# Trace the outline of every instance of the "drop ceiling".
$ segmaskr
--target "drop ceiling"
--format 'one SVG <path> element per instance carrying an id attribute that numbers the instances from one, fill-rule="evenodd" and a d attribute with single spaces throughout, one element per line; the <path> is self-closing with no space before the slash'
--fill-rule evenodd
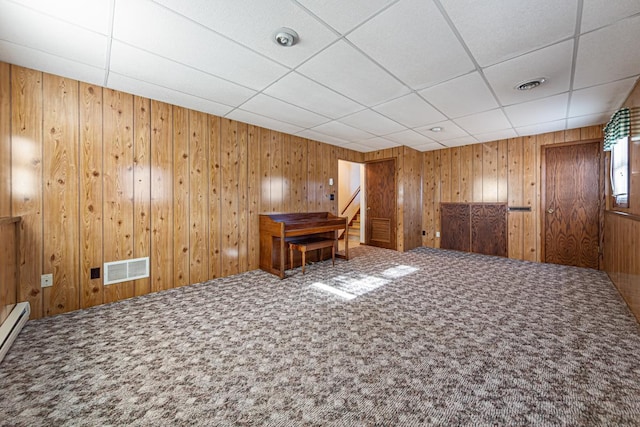
<path id="1" fill-rule="evenodd" d="M 17 0 L 0 0 L 0 60 L 296 135 L 364 152 L 403 145 L 424 151 L 605 123 L 628 95 L 640 77 L 640 0 L 492 0 L 471 2 L 467 0 Z M 280 27 L 290 27 L 299 34 L 299 42 L 290 48 L 279 47 L 272 38 Z M 516 84 L 539 77 L 547 78 L 543 85 L 530 91 L 515 91 Z"/>

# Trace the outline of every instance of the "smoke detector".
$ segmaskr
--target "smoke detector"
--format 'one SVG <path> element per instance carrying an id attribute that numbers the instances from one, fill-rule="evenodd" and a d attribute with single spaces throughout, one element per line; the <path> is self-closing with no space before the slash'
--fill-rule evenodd
<path id="1" fill-rule="evenodd" d="M 293 30 L 289 28 L 283 27 L 276 31 L 274 38 L 275 42 L 279 45 L 285 47 L 289 47 L 294 45 L 298 41 L 299 37 L 297 33 Z"/>

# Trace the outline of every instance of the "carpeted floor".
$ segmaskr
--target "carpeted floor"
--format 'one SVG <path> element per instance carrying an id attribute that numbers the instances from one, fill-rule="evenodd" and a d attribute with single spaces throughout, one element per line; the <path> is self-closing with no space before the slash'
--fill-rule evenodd
<path id="1" fill-rule="evenodd" d="M 423 248 L 405 253 L 362 247 L 353 249 L 353 260 L 312 264 L 304 277 L 298 268 L 285 280 L 257 271 L 27 323 L 0 367 L 0 426 L 99 426 L 228 425 L 311 426 L 532 425 L 541 426 L 640 425 L 640 329 L 604 272 Z"/>

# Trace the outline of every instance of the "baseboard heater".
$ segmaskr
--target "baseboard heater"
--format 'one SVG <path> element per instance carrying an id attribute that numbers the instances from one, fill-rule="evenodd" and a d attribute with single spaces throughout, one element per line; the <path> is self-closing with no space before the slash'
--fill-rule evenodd
<path id="1" fill-rule="evenodd" d="M 0 363 L 2 361 L 25 324 L 29 318 L 30 312 L 30 306 L 28 302 L 21 302 L 16 305 L 7 318 L 0 327 Z"/>

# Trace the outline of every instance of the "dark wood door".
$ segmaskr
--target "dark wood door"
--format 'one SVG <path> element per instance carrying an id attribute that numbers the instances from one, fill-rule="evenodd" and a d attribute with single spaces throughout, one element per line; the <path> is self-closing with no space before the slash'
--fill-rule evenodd
<path id="1" fill-rule="evenodd" d="M 395 159 L 388 159 L 379 161 L 370 162 L 365 164 L 365 192 L 366 204 L 365 227 L 365 244 L 374 246 L 396 250 L 396 183 L 395 174 L 396 168 Z"/>
<path id="2" fill-rule="evenodd" d="M 545 187 L 543 211 L 544 219 L 544 262 L 599 269 L 600 211 L 601 188 L 600 181 L 600 142 L 580 144 L 545 147 Z"/>
<path id="3" fill-rule="evenodd" d="M 470 252 L 471 250 L 471 235 L 470 231 L 471 227 L 470 206 L 466 203 L 441 203 L 441 235 L 440 248 Z"/>
<path id="4" fill-rule="evenodd" d="M 471 251 L 477 253 L 507 257 L 508 255 L 507 232 L 507 204 L 471 204 Z"/>

